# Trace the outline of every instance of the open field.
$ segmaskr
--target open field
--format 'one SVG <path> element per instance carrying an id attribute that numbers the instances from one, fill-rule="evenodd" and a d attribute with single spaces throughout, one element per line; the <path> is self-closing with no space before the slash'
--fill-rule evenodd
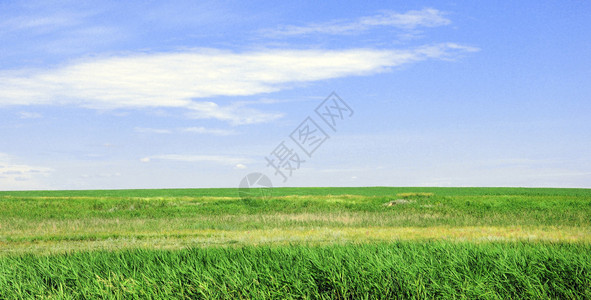
<path id="1" fill-rule="evenodd" d="M 270 199 L 239 199 L 236 189 L 0 192 L 0 296 L 15 297 L 30 295 L 92 296 L 105 295 L 125 296 L 129 293 L 162 295 L 178 293 L 188 296 L 217 297 L 319 297 L 354 298 L 365 293 L 384 296 L 448 297 L 453 296 L 496 298 L 505 296 L 591 298 L 591 189 L 459 188 L 276 188 Z M 240 291 L 245 287 L 257 287 L 252 292 Z"/>
<path id="2" fill-rule="evenodd" d="M 266 244 L 304 242 L 322 243 L 422 239 L 434 239 L 484 241 L 529 240 L 574 242 L 591 240 L 591 190 L 550 189 L 430 188 L 301 188 L 274 189 L 272 199 L 239 199 L 235 189 L 176 190 L 32 192 L 0 192 L 0 253 L 40 252 L 50 253 L 81 249 L 90 250 L 144 247 L 170 249 L 199 246 L 238 244 Z M 386 205 L 395 200 L 406 200 L 399 204 Z"/>

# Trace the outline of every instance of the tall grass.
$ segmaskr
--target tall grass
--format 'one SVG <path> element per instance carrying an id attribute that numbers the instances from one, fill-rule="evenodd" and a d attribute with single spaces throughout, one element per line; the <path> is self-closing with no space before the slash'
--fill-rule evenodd
<path id="1" fill-rule="evenodd" d="M 165 251 L 140 249 L 116 252 L 96 251 L 46 256 L 30 255 L 0 256 L 0 298 L 57 297 L 61 298 L 144 297 L 164 298 L 169 297 L 185 297 L 211 299 L 227 299 L 246 298 L 271 299 L 310 298 L 314 299 L 415 298 L 458 298 L 481 299 L 521 298 L 526 299 L 557 298 L 564 299 L 591 298 L 591 244 L 508 243 L 478 243 L 426 242 L 402 242 L 386 244 L 354 244 L 322 246 L 304 246 L 212 248 Z"/>

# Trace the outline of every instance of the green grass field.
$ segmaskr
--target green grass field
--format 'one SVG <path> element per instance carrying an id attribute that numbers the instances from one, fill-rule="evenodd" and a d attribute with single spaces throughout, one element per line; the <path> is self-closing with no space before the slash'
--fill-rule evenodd
<path id="1" fill-rule="evenodd" d="M 0 298 L 45 297 L 81 298 L 111 296 L 125 298 L 131 296 L 221 298 L 429 298 L 591 298 L 591 189 L 467 188 L 376 188 L 275 188 L 270 199 L 240 199 L 236 189 L 208 189 L 0 192 Z"/>

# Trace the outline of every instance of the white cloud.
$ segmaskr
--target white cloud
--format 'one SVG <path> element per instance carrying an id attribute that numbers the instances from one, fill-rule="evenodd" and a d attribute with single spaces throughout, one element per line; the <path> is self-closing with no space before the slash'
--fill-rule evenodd
<path id="1" fill-rule="evenodd" d="M 118 172 L 115 173 L 107 173 L 89 174 L 83 174 L 78 177 L 85 179 L 106 178 L 114 178 L 123 176 Z"/>
<path id="2" fill-rule="evenodd" d="M 62 14 L 55 14 L 50 16 L 32 15 L 24 15 L 5 19 L 0 22 L 0 34 L 9 32 L 28 31 L 32 31 L 36 33 L 45 33 L 53 31 L 60 30 L 80 24 L 81 19 L 83 19 L 86 15 Z"/>
<path id="3" fill-rule="evenodd" d="M 250 108 L 240 103 L 220 105 L 210 101 L 197 100 L 219 96 L 246 96 L 279 91 L 303 83 L 350 76 L 358 76 L 379 73 L 400 65 L 430 59 L 449 58 L 461 53 L 475 49 L 455 44 L 446 43 L 405 50 L 350 49 L 346 50 L 273 50 L 239 53 L 208 49 L 174 53 L 140 54 L 118 57 L 108 57 L 76 62 L 56 69 L 42 70 L 0 71 L 0 106 L 15 105 L 72 105 L 94 109 L 142 108 L 153 107 L 185 108 L 192 118 L 210 118 L 227 121 L 234 124 L 244 124 L 266 122 L 282 117 L 280 113 L 269 113 Z"/>
<path id="4" fill-rule="evenodd" d="M 35 119 L 42 118 L 42 115 L 39 113 L 34 112 L 30 112 L 22 111 L 24 112 L 19 112 L 18 114 L 21 119 Z"/>
<path id="5" fill-rule="evenodd" d="M 192 163 L 201 162 L 207 162 L 219 164 L 224 165 L 230 165 L 232 166 L 243 165 L 246 163 L 252 162 L 252 160 L 247 158 L 241 157 L 230 156 L 212 155 L 196 155 L 174 154 L 167 154 L 163 155 L 157 155 L 141 158 L 140 161 L 145 162 L 150 162 L 156 160 L 162 160 L 184 162 Z"/>
<path id="6" fill-rule="evenodd" d="M 3 7 L 4 11 L 0 10 L 0 39 L 6 38 L 11 45 L 7 50 L 18 56 L 25 54 L 35 55 L 36 59 L 43 59 L 49 55 L 85 55 L 89 53 L 95 53 L 119 41 L 124 41 L 130 38 L 130 31 L 124 26 L 111 25 L 104 22 L 96 25 L 95 19 L 105 19 L 100 15 L 106 12 L 106 7 L 100 8 L 96 5 L 92 7 L 85 5 L 79 6 L 74 3 L 59 3 L 53 1 L 42 4 L 38 3 L 34 4 L 17 2 L 10 3 L 7 7 Z"/>
<path id="7" fill-rule="evenodd" d="M 135 127 L 134 130 L 136 132 L 141 133 L 145 133 L 164 134 L 168 134 L 172 133 L 172 131 L 167 129 L 159 129 L 151 128 Z"/>
<path id="8" fill-rule="evenodd" d="M 269 35 L 276 36 L 286 35 L 285 36 L 316 34 L 330 34 L 335 35 L 359 33 L 370 29 L 374 27 L 392 27 L 409 30 L 421 27 L 436 27 L 451 24 L 450 20 L 444 17 L 444 13 L 438 10 L 430 8 L 419 10 L 412 10 L 405 13 L 399 13 L 391 11 L 386 11 L 380 14 L 359 18 L 353 21 L 335 21 L 323 23 L 311 24 L 304 26 L 284 26 L 278 29 L 265 32 Z"/>
<path id="9" fill-rule="evenodd" d="M 38 166 L 33 166 L 16 162 L 14 157 L 4 153 L 0 153 L 0 189 L 4 190 L 27 189 L 31 187 L 40 187 L 39 183 L 35 181 L 37 178 L 49 175 L 52 171 L 52 169 Z"/>
<path id="10" fill-rule="evenodd" d="M 214 129 L 202 127 L 191 127 L 187 128 L 184 128 L 180 130 L 184 132 L 185 132 L 201 134 L 208 134 L 222 136 L 233 135 L 237 133 L 233 130 L 219 129 Z"/>
<path id="11" fill-rule="evenodd" d="M 201 102 L 197 103 L 192 103 L 187 106 L 190 110 L 186 115 L 189 117 L 197 119 L 211 119 L 211 118 L 229 122 L 235 125 L 261 123 L 266 123 L 280 118 L 284 115 L 281 113 L 269 113 L 246 107 L 237 102 L 224 106 L 220 106 L 213 102 Z"/>
<path id="12" fill-rule="evenodd" d="M 242 164 L 238 163 L 240 164 L 236 164 L 235 166 L 235 169 L 246 169 L 247 167 L 246 165 Z"/>
<path id="13" fill-rule="evenodd" d="M 171 134 L 176 132 L 181 133 L 209 134 L 210 135 L 224 136 L 233 135 L 237 132 L 233 130 L 212 128 L 198 127 L 192 127 L 171 129 L 151 128 L 139 127 L 135 127 L 134 131 L 139 133 L 156 134 Z"/>

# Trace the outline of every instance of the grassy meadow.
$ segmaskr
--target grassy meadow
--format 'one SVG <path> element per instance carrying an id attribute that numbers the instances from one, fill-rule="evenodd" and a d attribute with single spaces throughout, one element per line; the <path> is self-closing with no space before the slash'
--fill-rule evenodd
<path id="1" fill-rule="evenodd" d="M 0 192 L 0 298 L 44 297 L 79 298 L 111 296 L 117 298 L 178 296 L 196 298 L 448 298 L 591 298 L 591 189 L 477 188 L 406 188 L 372 187 L 368 188 L 274 188 L 270 198 L 239 199 L 236 189 L 202 189 Z"/>

